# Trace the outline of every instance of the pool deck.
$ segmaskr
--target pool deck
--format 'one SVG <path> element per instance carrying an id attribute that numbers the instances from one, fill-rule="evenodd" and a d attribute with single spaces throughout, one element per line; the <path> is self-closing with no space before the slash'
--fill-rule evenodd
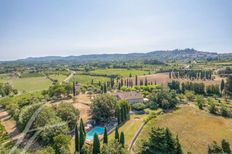
<path id="1" fill-rule="evenodd" d="M 117 127 L 114 127 L 112 128 L 108 131 L 107 132 L 108 135 L 112 133 L 116 128 Z M 92 144 L 93 140 L 86 140 L 85 143 L 89 145 Z M 103 135 L 98 135 L 98 136 L 101 142 L 102 139 L 103 141 Z M 93 128 L 98 127 L 100 126 L 96 126 Z M 92 129 L 89 131 L 90 132 Z M 102 127 L 101 125 L 100 127 Z M 107 130 L 108 130 L 108 129 L 107 128 Z"/>

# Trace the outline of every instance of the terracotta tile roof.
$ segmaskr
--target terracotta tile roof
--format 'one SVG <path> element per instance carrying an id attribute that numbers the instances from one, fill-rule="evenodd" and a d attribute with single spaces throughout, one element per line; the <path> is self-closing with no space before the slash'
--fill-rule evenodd
<path id="1" fill-rule="evenodd" d="M 113 95 L 120 99 L 124 99 L 128 100 L 135 99 L 143 99 L 143 97 L 140 93 L 133 91 L 129 92 L 122 92 L 116 93 Z"/>

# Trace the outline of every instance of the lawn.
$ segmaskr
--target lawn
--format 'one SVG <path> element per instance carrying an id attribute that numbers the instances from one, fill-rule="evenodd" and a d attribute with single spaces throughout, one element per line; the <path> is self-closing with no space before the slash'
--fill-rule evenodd
<path id="1" fill-rule="evenodd" d="M 99 81 L 103 83 L 104 82 L 106 82 L 110 80 L 110 78 L 98 76 L 81 75 L 74 75 L 74 76 L 71 81 L 77 81 L 78 83 L 85 84 L 91 84 L 92 80 L 93 80 L 94 83 L 99 83 Z"/>
<path id="2" fill-rule="evenodd" d="M 124 132 L 125 138 L 125 144 L 128 148 L 128 146 L 136 133 L 142 124 L 143 123 L 143 119 L 144 119 L 146 115 L 131 115 L 129 120 L 119 128 L 119 134 L 122 130 Z M 113 141 L 115 136 L 115 132 L 113 131 L 109 136 L 109 141 Z"/>
<path id="3" fill-rule="evenodd" d="M 13 85 L 13 87 L 22 92 L 24 91 L 27 92 L 32 92 L 44 90 L 48 89 L 51 84 L 51 81 L 45 77 L 30 77 L 26 78 L 12 78 L 7 81 Z"/>
<path id="4" fill-rule="evenodd" d="M 208 144 L 212 143 L 213 140 L 220 142 L 223 139 L 225 139 L 232 143 L 232 130 L 231 132 L 232 124 L 232 119 L 226 119 L 222 117 L 212 115 L 206 112 L 200 110 L 191 106 L 185 105 L 180 108 L 172 113 L 162 115 L 155 119 L 152 119 L 144 128 L 139 136 L 137 141 L 134 147 L 134 151 L 137 153 L 141 145 L 143 140 L 147 139 L 149 136 L 149 132 L 152 127 L 167 127 L 176 135 L 178 134 L 182 147 L 185 153 L 189 151 L 200 154 L 207 153 L 208 148 Z"/>
<path id="5" fill-rule="evenodd" d="M 94 74 L 109 75 L 119 75 L 123 77 L 129 77 L 130 73 L 133 76 L 137 75 L 141 75 L 148 74 L 148 71 L 141 70 L 131 69 L 98 69 L 90 72 Z"/>

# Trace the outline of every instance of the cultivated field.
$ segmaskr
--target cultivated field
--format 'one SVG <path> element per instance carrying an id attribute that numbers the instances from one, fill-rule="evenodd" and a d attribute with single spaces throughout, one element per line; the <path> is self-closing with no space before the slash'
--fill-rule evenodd
<path id="1" fill-rule="evenodd" d="M 110 79 L 106 77 L 96 76 L 82 75 L 74 75 L 74 76 L 71 81 L 77 81 L 78 83 L 85 84 L 91 84 L 91 83 L 93 79 L 93 83 L 99 83 L 99 81 L 103 83 L 109 81 Z"/>
<path id="2" fill-rule="evenodd" d="M 31 92 L 44 90 L 48 89 L 51 84 L 51 81 L 45 77 L 28 77 L 26 78 L 12 78 L 7 81 L 8 82 L 13 85 L 13 87 L 22 92 L 24 91 L 27 92 Z"/>
<path id="3" fill-rule="evenodd" d="M 48 76 L 54 80 L 58 80 L 58 82 L 62 82 L 68 77 L 66 75 L 60 74 L 53 74 Z"/>
<path id="4" fill-rule="evenodd" d="M 130 73 L 132 76 L 137 75 L 143 75 L 148 74 L 148 71 L 141 70 L 131 69 L 98 69 L 90 72 L 94 74 L 109 75 L 119 75 L 123 77 L 129 77 Z"/>
<path id="5" fill-rule="evenodd" d="M 145 126 L 140 135 L 133 149 L 137 152 L 142 143 L 141 141 L 149 137 L 148 133 L 152 127 L 167 127 L 176 135 L 178 134 L 181 144 L 185 153 L 189 151 L 193 153 L 202 154 L 207 153 L 208 148 L 208 144 L 215 140 L 219 142 L 223 139 L 228 140 L 231 144 L 232 140 L 232 119 L 227 119 L 222 117 L 216 116 L 210 114 L 193 107 L 189 105 L 184 105 L 177 110 L 167 114 L 162 115 L 157 118 L 152 120 Z"/>
<path id="6" fill-rule="evenodd" d="M 206 81 L 201 80 L 197 80 L 181 79 L 170 79 L 169 77 L 169 73 L 159 73 L 155 74 L 141 76 L 138 76 L 138 80 L 145 80 L 146 77 L 149 83 L 150 82 L 151 82 L 163 85 L 167 85 L 167 83 L 172 81 L 173 80 L 177 80 L 181 82 L 185 82 L 189 81 L 193 82 L 202 83 L 202 82 L 206 85 L 216 84 L 220 84 L 222 79 L 223 78 L 218 77 L 218 76 L 213 80 L 204 80 Z M 135 78 L 136 77 L 132 77 L 133 81 Z"/>

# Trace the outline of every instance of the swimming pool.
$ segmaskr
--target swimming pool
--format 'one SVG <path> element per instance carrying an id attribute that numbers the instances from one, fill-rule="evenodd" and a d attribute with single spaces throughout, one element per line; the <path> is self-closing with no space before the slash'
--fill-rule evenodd
<path id="1" fill-rule="evenodd" d="M 98 135 L 102 135 L 104 132 L 104 127 L 96 126 L 98 127 L 95 127 L 90 131 L 86 134 L 86 140 L 89 141 L 93 140 L 93 137 L 96 132 Z"/>

